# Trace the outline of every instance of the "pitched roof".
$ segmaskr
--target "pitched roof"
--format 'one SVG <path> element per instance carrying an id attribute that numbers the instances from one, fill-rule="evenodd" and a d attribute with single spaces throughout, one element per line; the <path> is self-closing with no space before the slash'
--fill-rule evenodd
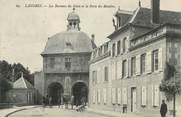
<path id="1" fill-rule="evenodd" d="M 27 81 L 22 75 L 20 78 L 13 83 L 13 88 L 17 89 L 21 88 L 25 89 L 23 88 L 27 89 L 31 89 L 34 88 L 32 84 Z"/>
<path id="2" fill-rule="evenodd" d="M 151 9 L 147 8 L 140 7 L 138 8 L 134 11 L 132 16 L 130 18 L 128 22 L 126 23 L 121 27 L 117 30 L 112 33 L 112 34 L 107 37 L 110 38 L 111 38 L 126 27 L 130 25 L 134 25 L 150 28 L 150 30 L 155 28 L 161 25 L 161 24 L 170 23 L 174 23 L 181 24 L 181 12 L 169 11 L 164 10 L 160 10 L 160 24 L 153 24 L 151 21 Z"/>
<path id="3" fill-rule="evenodd" d="M 135 16 L 136 15 L 132 22 L 129 23 L 140 25 L 143 26 L 154 26 L 154 25 L 151 21 L 151 9 L 145 8 L 141 8 L 141 7 L 137 9 L 139 11 L 135 12 Z M 160 24 L 171 23 L 181 23 L 181 12 L 168 11 L 164 10 L 160 10 Z"/>

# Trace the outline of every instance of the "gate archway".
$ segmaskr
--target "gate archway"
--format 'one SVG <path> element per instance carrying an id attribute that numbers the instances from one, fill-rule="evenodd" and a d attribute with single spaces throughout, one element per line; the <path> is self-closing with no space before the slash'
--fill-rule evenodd
<path id="1" fill-rule="evenodd" d="M 83 82 L 78 82 L 76 83 L 72 86 L 72 95 L 74 95 L 74 104 L 76 105 L 80 105 L 81 103 L 82 98 L 84 98 L 87 103 L 88 97 L 88 89 L 87 85 Z"/>
<path id="2" fill-rule="evenodd" d="M 48 86 L 48 96 L 51 97 L 52 97 L 52 103 L 53 105 L 57 105 L 58 104 L 58 100 L 62 95 L 63 97 L 63 91 L 64 93 L 63 87 L 60 83 L 56 82 L 52 83 Z"/>

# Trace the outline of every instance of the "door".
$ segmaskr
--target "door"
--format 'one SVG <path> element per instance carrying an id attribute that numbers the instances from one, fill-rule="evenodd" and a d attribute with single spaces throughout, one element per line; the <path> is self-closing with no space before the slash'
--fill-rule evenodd
<path id="1" fill-rule="evenodd" d="M 136 88 L 134 87 L 135 88 L 131 88 L 131 112 L 135 112 L 136 110 L 136 102 L 137 104 L 136 99 Z"/>

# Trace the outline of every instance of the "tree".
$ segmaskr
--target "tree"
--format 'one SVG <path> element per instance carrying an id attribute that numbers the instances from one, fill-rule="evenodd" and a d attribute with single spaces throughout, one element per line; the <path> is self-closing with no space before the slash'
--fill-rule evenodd
<path id="1" fill-rule="evenodd" d="M 173 117 L 175 117 L 175 108 L 176 94 L 181 93 L 181 79 L 180 81 L 179 77 L 175 77 L 178 75 L 176 75 L 177 71 L 176 72 L 175 66 L 171 65 L 167 63 L 166 62 L 166 66 L 164 72 L 165 70 L 165 75 L 163 80 L 162 81 L 160 85 L 160 91 L 163 91 L 164 92 L 167 99 L 169 101 L 173 100 Z"/>

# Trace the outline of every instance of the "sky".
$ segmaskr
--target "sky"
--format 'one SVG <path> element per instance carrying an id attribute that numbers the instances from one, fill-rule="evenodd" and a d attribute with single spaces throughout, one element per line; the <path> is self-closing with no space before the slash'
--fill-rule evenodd
<path id="1" fill-rule="evenodd" d="M 112 24 L 112 19 L 113 15 L 117 10 L 120 5 L 120 9 L 132 11 L 138 8 L 138 0 L 0 0 L 0 60 L 5 60 L 11 63 L 15 63 L 20 62 L 26 67 L 27 67 L 33 72 L 42 70 L 42 63 L 43 63 L 41 55 L 40 55 L 44 48 L 49 37 L 53 36 L 55 34 L 66 30 L 67 22 L 66 18 L 67 18 L 68 13 L 72 12 L 72 7 L 69 8 L 65 7 L 52 7 L 54 8 L 46 7 L 24 7 L 30 4 L 36 4 L 47 5 L 47 6 L 56 4 L 60 6 L 77 5 L 89 6 L 88 8 L 76 8 L 76 12 L 80 15 L 81 24 L 80 22 L 81 31 L 86 32 L 89 37 L 91 34 L 95 34 L 95 44 L 100 45 L 108 40 L 106 37 L 114 31 Z M 181 12 L 181 0 L 161 0 L 161 6 L 160 6 L 162 10 L 169 10 Z M 150 8 L 150 0 L 141 0 L 142 7 Z M 94 8 L 89 5 L 96 6 L 100 5 L 102 6 L 107 5 L 113 7 L 105 8 Z"/>

